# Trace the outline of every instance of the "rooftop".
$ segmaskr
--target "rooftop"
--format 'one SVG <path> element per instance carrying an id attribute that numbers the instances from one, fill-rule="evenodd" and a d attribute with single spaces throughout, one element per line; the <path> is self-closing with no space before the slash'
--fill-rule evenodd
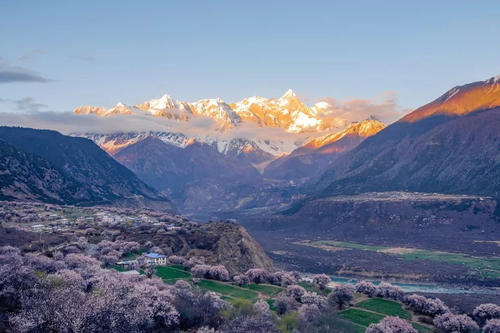
<path id="1" fill-rule="evenodd" d="M 147 253 L 145 256 L 145 257 L 150 258 L 156 258 L 154 259 L 162 258 L 166 258 L 166 256 L 161 254 L 150 252 L 152 253 Z"/>

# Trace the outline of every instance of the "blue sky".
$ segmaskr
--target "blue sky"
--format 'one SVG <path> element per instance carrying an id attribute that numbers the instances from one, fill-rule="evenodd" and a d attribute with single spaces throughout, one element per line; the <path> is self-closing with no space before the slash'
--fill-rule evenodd
<path id="1" fill-rule="evenodd" d="M 396 91 L 399 105 L 405 108 L 414 108 L 428 102 L 455 85 L 485 79 L 500 73 L 500 1 L 228 1 L 8 1 L 0 0 L 0 71 L 23 74 L 22 78 L 9 76 L 0 83 L 0 100 L 17 101 L 28 98 L 33 105 L 42 104 L 49 110 L 66 111 L 82 104 L 100 105 L 109 107 L 120 101 L 132 104 L 155 98 L 167 93 L 179 99 L 191 101 L 208 97 L 220 97 L 229 102 L 253 95 L 278 97 L 291 87 L 300 96 L 310 101 L 327 96 L 344 99 L 357 98 L 374 98 L 388 91 Z M 9 112 L 21 104 L 1 103 L 0 110 Z"/>

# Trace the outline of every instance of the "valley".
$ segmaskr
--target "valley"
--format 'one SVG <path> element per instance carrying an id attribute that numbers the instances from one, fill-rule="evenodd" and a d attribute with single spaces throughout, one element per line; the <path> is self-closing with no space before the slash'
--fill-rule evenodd
<path id="1" fill-rule="evenodd" d="M 286 1 L 87 1 L 0 1 L 0 289 L 0 333 L 500 333 L 500 39 L 500 1 Z"/>

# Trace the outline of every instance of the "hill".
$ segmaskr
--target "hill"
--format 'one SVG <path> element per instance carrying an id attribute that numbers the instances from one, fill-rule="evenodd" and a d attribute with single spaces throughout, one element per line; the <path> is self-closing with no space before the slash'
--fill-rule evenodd
<path id="1" fill-rule="evenodd" d="M 90 140 L 66 136 L 54 131 L 24 128 L 0 127 L 1 166 L 2 170 L 1 183 L 1 195 L 3 200 L 26 199 L 52 203 L 85 205 L 112 204 L 119 206 L 142 206 L 146 204 L 159 209 L 173 210 L 170 202 L 140 180 L 129 170 L 117 162 Z"/>
<path id="2" fill-rule="evenodd" d="M 391 191 L 396 190 L 426 192 L 471 194 L 487 195 L 498 197 L 500 185 L 500 81 L 496 78 L 454 88 L 436 100 L 416 110 L 362 143 L 357 147 L 336 160 L 322 177 L 316 189 L 323 196 L 352 193 Z"/>

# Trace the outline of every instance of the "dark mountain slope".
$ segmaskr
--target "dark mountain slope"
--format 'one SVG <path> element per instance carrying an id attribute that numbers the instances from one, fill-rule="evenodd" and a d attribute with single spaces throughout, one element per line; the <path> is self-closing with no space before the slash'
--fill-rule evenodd
<path id="1" fill-rule="evenodd" d="M 358 145 L 368 137 L 373 136 L 385 127 L 384 123 L 374 120 L 364 120 L 364 121 L 352 124 L 344 130 L 317 138 L 311 140 L 288 155 L 279 158 L 271 162 L 265 169 L 264 176 L 268 178 L 284 180 L 292 180 L 298 184 L 308 182 L 312 179 L 319 176 L 326 170 L 329 165 L 343 153 L 352 149 Z"/>
<path id="2" fill-rule="evenodd" d="M 166 198 L 159 196 L 156 192 L 141 181 L 129 170 L 117 162 L 92 142 L 86 139 L 65 136 L 55 131 L 7 127 L 0 127 L 0 138 L 3 142 L 2 151 L 2 171 L 10 177 L 4 179 L 5 184 L 11 184 L 7 197 L 16 198 L 35 197 L 42 201 L 61 203 L 86 205 L 111 203 L 119 205 L 130 205 L 134 206 L 147 204 L 163 209 L 171 209 L 171 205 Z"/>
<path id="3" fill-rule="evenodd" d="M 328 196 L 341 194 L 400 190 L 407 191 L 472 194 L 489 195 L 498 197 L 500 193 L 500 106 L 482 110 L 484 98 L 475 100 L 478 104 L 478 108 L 474 110 L 474 103 L 468 100 L 465 108 L 459 103 L 464 102 L 464 96 L 478 96 L 472 89 L 477 89 L 488 94 L 488 105 L 494 105 L 493 101 L 500 105 L 500 92 L 498 81 L 491 80 L 455 88 L 435 101 L 415 111 L 372 137 L 367 139 L 357 147 L 334 162 L 318 183 L 317 191 L 323 196 Z M 442 109 L 437 104 L 442 102 Z"/>
<path id="4" fill-rule="evenodd" d="M 154 137 L 149 137 L 125 148 L 114 155 L 117 160 L 135 172 L 142 180 L 168 196 L 188 212 L 196 211 L 226 209 L 231 208 L 238 204 L 238 200 L 254 190 L 254 187 L 261 183 L 261 177 L 257 170 L 245 161 L 222 154 L 213 146 L 197 142 L 193 142 L 184 148 L 180 148 L 164 142 Z"/>

